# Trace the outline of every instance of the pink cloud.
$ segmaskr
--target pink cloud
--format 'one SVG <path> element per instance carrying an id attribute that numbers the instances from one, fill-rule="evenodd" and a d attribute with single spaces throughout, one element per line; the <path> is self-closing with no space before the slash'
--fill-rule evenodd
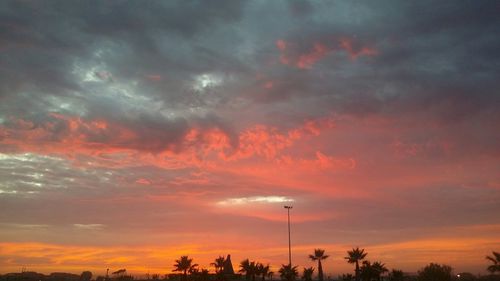
<path id="1" fill-rule="evenodd" d="M 371 47 L 365 46 L 360 46 L 356 48 L 354 47 L 354 43 L 352 39 L 348 38 L 341 38 L 339 44 L 340 48 L 344 50 L 350 55 L 351 59 L 356 59 L 361 56 L 373 56 L 378 54 L 377 50 Z"/>
<path id="2" fill-rule="evenodd" d="M 268 81 L 264 83 L 263 87 L 266 89 L 272 89 L 274 86 L 274 82 L 272 81 Z"/>
<path id="3" fill-rule="evenodd" d="M 177 142 L 170 145 L 163 145 L 164 149 L 151 154 L 145 144 L 148 140 L 139 137 L 140 132 L 120 124 L 102 120 L 86 120 L 79 117 L 52 113 L 50 119 L 36 126 L 30 120 L 18 119 L 10 126 L 0 126 L 0 130 L 4 136 L 0 141 L 4 144 L 15 147 L 17 151 L 62 155 L 77 162 L 84 156 L 82 163 L 86 163 L 95 158 L 96 165 L 119 167 L 123 165 L 128 166 L 134 166 L 145 164 L 166 168 L 193 166 L 212 166 L 222 161 L 236 161 L 247 158 L 254 157 L 271 160 L 276 158 L 286 149 L 292 147 L 297 140 L 308 136 L 313 137 L 318 136 L 322 130 L 327 130 L 335 127 L 332 118 L 326 118 L 306 121 L 301 126 L 285 131 L 263 125 L 256 125 L 241 131 L 237 137 L 237 145 L 227 133 L 218 128 L 203 129 L 198 127 L 193 127 L 185 132 Z M 139 183 L 145 183 L 142 179 Z"/>
<path id="4" fill-rule="evenodd" d="M 135 183 L 142 185 L 150 185 L 153 183 L 149 180 L 144 178 L 140 178 L 136 180 Z"/>
<path id="5" fill-rule="evenodd" d="M 309 69 L 318 61 L 322 59 L 331 52 L 334 51 L 321 43 L 315 43 L 313 48 L 309 53 L 301 54 L 298 58 L 296 62 L 296 66 L 299 68 L 304 69 Z"/>
<path id="6" fill-rule="evenodd" d="M 158 74 L 150 74 L 145 76 L 148 80 L 153 81 L 155 82 L 160 81 L 162 80 L 162 76 Z"/>
<path id="7" fill-rule="evenodd" d="M 351 59 L 356 59 L 362 56 L 373 56 L 378 54 L 378 52 L 375 48 L 367 46 L 360 46 L 358 42 L 354 42 L 351 38 L 342 38 L 337 41 L 339 44 L 334 44 L 335 41 L 331 42 L 315 42 L 307 52 L 300 52 L 294 44 L 288 43 L 281 39 L 276 41 L 276 45 L 280 53 L 280 62 L 285 65 L 290 65 L 302 69 L 308 69 L 312 68 L 314 64 L 326 58 L 329 54 L 337 52 L 344 51 L 348 53 Z"/>
<path id="8" fill-rule="evenodd" d="M 276 45 L 278 49 L 282 51 L 286 50 L 287 44 L 284 40 L 280 39 L 276 41 Z"/>

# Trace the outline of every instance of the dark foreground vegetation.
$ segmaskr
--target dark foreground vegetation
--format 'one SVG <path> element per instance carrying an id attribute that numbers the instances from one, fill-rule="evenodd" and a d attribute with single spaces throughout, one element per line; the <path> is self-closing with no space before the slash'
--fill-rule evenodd
<path id="1" fill-rule="evenodd" d="M 354 248 L 347 252 L 346 261 L 354 266 L 353 274 L 343 274 L 335 278 L 324 276 L 322 261 L 329 257 L 323 249 L 315 249 L 313 254 L 309 255 L 310 260 L 317 263 L 317 270 L 313 267 L 304 267 L 300 271 L 298 267 L 290 264 L 282 264 L 278 271 L 279 280 L 288 281 L 336 280 L 341 281 L 500 281 L 500 253 L 496 252 L 485 258 L 491 263 L 486 267 L 490 274 L 481 276 L 465 272 L 455 274 L 450 266 L 442 264 L 431 263 L 421 269 L 415 274 L 409 274 L 397 269 L 388 269 L 385 264 L 379 261 L 372 262 L 366 259 L 367 255 L 364 249 Z M 142 278 L 138 278 L 128 274 L 126 269 L 120 269 L 110 273 L 108 268 L 105 276 L 95 276 L 89 271 L 84 271 L 80 275 L 68 273 L 57 272 L 46 275 L 34 272 L 24 271 L 20 273 L 11 273 L 0 275 L 0 281 L 114 281 L 147 280 L 192 281 L 260 281 L 273 280 L 274 274 L 269 264 L 265 264 L 247 259 L 240 262 L 238 272 L 234 271 L 230 255 L 226 257 L 219 256 L 210 265 L 214 268 L 213 272 L 200 267 L 187 256 L 182 256 L 176 260 L 172 271 L 176 273 L 162 275 L 158 274 L 152 274 Z"/>

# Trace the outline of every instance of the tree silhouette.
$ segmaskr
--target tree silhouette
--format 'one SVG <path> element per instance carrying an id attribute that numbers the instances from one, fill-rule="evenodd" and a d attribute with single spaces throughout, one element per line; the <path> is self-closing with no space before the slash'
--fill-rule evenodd
<path id="1" fill-rule="evenodd" d="M 251 280 L 254 281 L 255 281 L 257 273 L 257 265 L 255 261 L 251 261 L 253 262 L 250 262 L 250 272 Z"/>
<path id="2" fill-rule="evenodd" d="M 486 259 L 490 260 L 493 264 L 487 267 L 487 270 L 493 274 L 495 274 L 495 272 L 500 272 L 500 253 L 493 251 L 493 256 L 486 256 Z"/>
<path id="3" fill-rule="evenodd" d="M 309 258 L 314 261 L 318 260 L 318 279 L 319 281 L 323 281 L 323 274 L 322 263 L 321 261 L 326 259 L 330 256 L 326 255 L 325 254 L 325 250 L 323 249 L 319 249 L 319 248 L 314 250 L 314 254 L 313 255 L 309 255 Z"/>
<path id="4" fill-rule="evenodd" d="M 126 280 L 133 280 L 133 277 L 131 275 L 127 275 L 127 270 L 125 269 L 120 269 L 112 273 L 112 275 L 116 275 L 115 280 L 125 281 Z M 106 278 L 106 280 L 109 280 L 109 278 Z"/>
<path id="5" fill-rule="evenodd" d="M 372 264 L 372 267 L 375 279 L 378 281 L 382 280 L 381 279 L 382 274 L 383 274 L 389 271 L 388 270 L 383 263 L 377 261 Z"/>
<path id="6" fill-rule="evenodd" d="M 391 273 L 389 275 L 389 281 L 403 281 L 404 279 L 404 274 L 402 270 L 392 269 Z"/>
<path id="7" fill-rule="evenodd" d="M 368 261 L 366 260 L 362 262 L 362 266 L 360 268 L 360 277 L 362 281 L 369 281 L 376 280 L 376 274 L 375 270 L 372 265 L 370 261 Z"/>
<path id="8" fill-rule="evenodd" d="M 248 280 L 250 279 L 250 275 L 249 274 L 251 270 L 250 267 L 250 263 L 249 259 L 244 259 L 246 260 L 241 261 L 239 267 L 240 265 L 240 270 L 238 272 L 245 274 L 245 279 Z"/>
<path id="9" fill-rule="evenodd" d="M 215 270 L 216 274 L 221 275 L 223 272 L 225 262 L 225 258 L 223 256 L 219 256 L 219 257 L 215 259 L 215 260 L 211 265 L 215 267 Z"/>
<path id="10" fill-rule="evenodd" d="M 245 274 L 245 279 L 255 281 L 255 277 L 257 272 L 257 266 L 255 262 L 255 261 L 250 262 L 249 259 L 244 259 L 240 264 L 240 268 L 239 272 Z"/>
<path id="11" fill-rule="evenodd" d="M 173 271 L 182 272 L 183 274 L 183 280 L 186 281 L 187 279 L 187 272 L 191 273 L 195 270 L 198 265 L 197 264 L 193 264 L 193 259 L 192 259 L 187 256 L 181 256 L 181 258 L 177 260 L 175 260 L 174 269 Z"/>
<path id="12" fill-rule="evenodd" d="M 270 276 L 270 273 L 272 273 L 270 270 L 270 266 L 269 264 L 264 266 L 262 263 L 257 263 L 256 270 L 256 275 L 260 275 L 262 281 L 265 281 L 265 278 Z"/>
<path id="13" fill-rule="evenodd" d="M 344 258 L 347 259 L 348 263 L 355 263 L 355 280 L 358 281 L 360 280 L 360 273 L 359 262 L 363 260 L 367 255 L 368 254 L 364 252 L 364 249 L 359 249 L 359 247 L 355 248 L 354 247 L 351 251 L 347 251 L 348 255 L 348 256 Z"/>
<path id="14" fill-rule="evenodd" d="M 195 281 L 208 281 L 210 280 L 210 276 L 209 271 L 208 269 L 203 269 L 203 268 L 200 270 L 196 268 L 194 268 L 191 273 L 193 276 Z"/>
<path id="15" fill-rule="evenodd" d="M 417 281 L 451 281 L 452 277 L 452 269 L 451 267 L 447 265 L 443 265 L 432 263 L 429 264 L 422 269 L 418 271 Z"/>
<path id="16" fill-rule="evenodd" d="M 370 261 L 363 261 L 362 265 L 360 269 L 360 275 L 362 280 L 365 281 L 380 281 L 381 279 L 381 275 L 386 272 L 388 272 L 388 270 L 383 263 L 377 261 L 372 264 Z"/>
<path id="17" fill-rule="evenodd" d="M 126 274 L 126 269 L 120 269 L 114 272 L 112 272 L 112 275 L 117 275 L 118 277 L 123 276 Z"/>
<path id="18" fill-rule="evenodd" d="M 297 266 L 292 266 L 291 264 L 285 265 L 283 264 L 279 270 L 280 276 L 282 280 L 289 281 L 294 281 L 298 276 Z"/>
<path id="19" fill-rule="evenodd" d="M 92 272 L 88 271 L 83 271 L 80 276 L 80 280 L 83 281 L 90 281 L 92 278 Z"/>
<path id="20" fill-rule="evenodd" d="M 352 274 L 341 274 L 343 275 L 339 276 L 339 280 L 346 281 L 352 281 L 354 278 Z"/>
<path id="21" fill-rule="evenodd" d="M 312 281 L 312 277 L 314 270 L 314 268 L 313 267 L 305 268 L 304 266 L 303 270 L 302 279 L 305 281 Z"/>

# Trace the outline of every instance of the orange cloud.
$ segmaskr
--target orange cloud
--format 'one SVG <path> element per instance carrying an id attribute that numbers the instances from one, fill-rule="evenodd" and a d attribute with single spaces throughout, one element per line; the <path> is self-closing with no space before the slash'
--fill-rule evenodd
<path id="1" fill-rule="evenodd" d="M 361 56 L 373 56 L 378 54 L 378 51 L 374 48 L 367 46 L 357 46 L 360 45 L 349 38 L 342 38 L 338 40 L 338 45 L 319 42 L 315 42 L 308 52 L 301 52 L 291 47 L 293 44 L 288 43 L 281 39 L 276 41 L 276 45 L 280 53 L 280 62 L 285 65 L 289 65 L 294 66 L 300 69 L 310 69 L 316 63 L 324 58 L 332 52 L 345 51 L 348 53 L 351 59 L 356 59 Z"/>
<path id="2" fill-rule="evenodd" d="M 17 151 L 59 155 L 72 160 L 76 165 L 92 165 L 114 167 L 145 165 L 151 165 L 168 169 L 174 169 L 192 166 L 212 167 L 223 161 L 236 161 L 252 157 L 262 158 L 267 160 L 278 159 L 278 155 L 284 150 L 291 147 L 299 139 L 310 136 L 314 137 L 319 135 L 322 130 L 327 130 L 334 127 L 334 122 L 332 118 L 326 118 L 306 121 L 303 125 L 283 132 L 275 128 L 262 125 L 256 125 L 240 132 L 236 140 L 219 128 L 200 128 L 195 126 L 186 131 L 173 143 L 160 143 L 162 139 L 150 140 L 141 138 L 141 132 L 130 129 L 121 124 L 111 122 L 104 120 L 86 120 L 79 117 L 52 113 L 49 120 L 36 125 L 29 120 L 20 119 L 14 120 L 13 125 L 0 127 L 3 136 L 1 143 L 14 147 Z M 159 132 L 150 132 L 154 137 Z M 141 179 L 138 183 L 145 184 Z"/>

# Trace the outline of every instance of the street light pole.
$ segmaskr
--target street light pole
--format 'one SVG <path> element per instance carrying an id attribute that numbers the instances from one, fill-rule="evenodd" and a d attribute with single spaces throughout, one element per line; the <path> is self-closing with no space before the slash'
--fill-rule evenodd
<path id="1" fill-rule="evenodd" d="M 285 209 L 287 209 L 288 217 L 288 228 L 289 252 L 289 263 L 290 269 L 292 265 L 291 258 L 291 242 L 290 225 L 290 209 L 294 208 L 291 206 L 284 206 Z"/>

